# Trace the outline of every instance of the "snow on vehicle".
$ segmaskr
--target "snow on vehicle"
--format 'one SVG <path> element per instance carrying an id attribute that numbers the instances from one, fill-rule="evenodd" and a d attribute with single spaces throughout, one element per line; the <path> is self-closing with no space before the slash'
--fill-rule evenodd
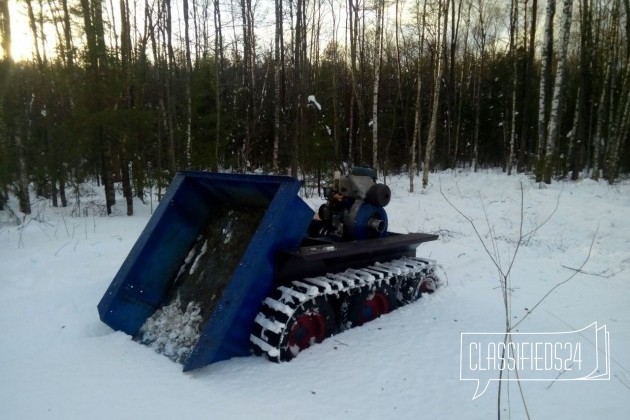
<path id="1" fill-rule="evenodd" d="M 347 175 L 336 173 L 333 187 L 326 190 L 326 201 L 316 214 L 298 195 L 302 183 L 290 177 L 200 172 L 179 172 L 98 305 L 101 320 L 114 329 L 122 331 L 183 365 L 186 371 L 228 358 L 256 353 L 276 362 L 291 360 L 302 350 L 346 329 L 360 325 L 434 291 L 440 284 L 434 261 L 416 257 L 416 249 L 421 243 L 438 239 L 437 235 L 421 233 L 400 234 L 388 231 L 387 206 L 392 195 L 388 186 L 377 183 L 370 168 L 357 168 Z"/>

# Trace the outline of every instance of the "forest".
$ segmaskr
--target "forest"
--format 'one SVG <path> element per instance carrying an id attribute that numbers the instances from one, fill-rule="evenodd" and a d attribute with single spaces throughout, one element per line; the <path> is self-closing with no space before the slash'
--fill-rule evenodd
<path id="1" fill-rule="evenodd" d="M 81 184 L 92 179 L 104 188 L 107 214 L 112 211 L 117 190 L 125 197 L 127 214 L 132 215 L 134 196 L 144 200 L 150 190 L 162 194 L 176 171 L 189 169 L 286 174 L 303 179 L 326 179 L 337 167 L 373 166 L 381 176 L 408 174 L 410 191 L 428 185 L 431 171 L 453 168 L 502 168 L 506 176 L 518 172 L 530 173 L 539 182 L 550 183 L 557 179 L 602 178 L 612 184 L 630 169 L 630 0 L 263 0 L 180 0 L 0 0 L 1 80 L 0 123 L 0 210 L 11 194 L 18 196 L 21 213 L 31 213 L 29 189 L 59 207 L 81 198 Z M 31 53 L 25 58 L 15 58 L 16 14 L 25 17 Z"/>

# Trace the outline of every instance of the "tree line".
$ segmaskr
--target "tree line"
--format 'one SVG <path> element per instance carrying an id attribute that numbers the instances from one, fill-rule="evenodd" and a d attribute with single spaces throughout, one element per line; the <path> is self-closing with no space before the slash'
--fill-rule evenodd
<path id="1" fill-rule="evenodd" d="M 29 186 L 56 205 L 67 206 L 69 193 L 78 201 L 84 180 L 95 179 L 104 186 L 108 213 L 114 204 L 116 188 L 121 188 L 131 216 L 134 195 L 143 199 L 148 189 L 162 191 L 178 169 L 250 171 L 320 177 L 343 165 L 370 165 L 383 174 L 407 172 L 411 191 L 419 174 L 426 188 L 431 170 L 462 167 L 502 167 L 507 173 L 528 172 L 547 183 L 557 178 L 603 177 L 612 183 L 630 166 L 628 143 L 630 120 L 630 0 L 546 0 L 479 0 L 276 0 L 267 2 L 202 0 L 38 0 L 20 0 L 16 3 L 27 17 L 32 40 L 32 58 L 16 62 L 11 55 L 12 32 L 8 0 L 0 0 L 0 33 L 2 40 L 0 123 L 0 206 L 12 192 L 19 196 L 21 212 L 30 213 Z"/>

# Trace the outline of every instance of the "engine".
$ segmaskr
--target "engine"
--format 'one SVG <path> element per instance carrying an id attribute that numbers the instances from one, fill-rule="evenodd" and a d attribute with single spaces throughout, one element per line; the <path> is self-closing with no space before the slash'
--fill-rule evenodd
<path id="1" fill-rule="evenodd" d="M 340 241 L 347 241 L 377 238 L 386 234 L 388 226 L 387 214 L 384 208 L 390 202 L 391 196 L 390 188 L 386 185 L 377 183 L 374 173 L 370 168 L 354 168 L 349 175 L 343 175 L 339 172 L 335 173 L 332 187 L 325 190 L 326 202 L 318 210 L 319 221 L 313 225 L 316 231 L 310 230 L 314 236 L 327 237 Z"/>

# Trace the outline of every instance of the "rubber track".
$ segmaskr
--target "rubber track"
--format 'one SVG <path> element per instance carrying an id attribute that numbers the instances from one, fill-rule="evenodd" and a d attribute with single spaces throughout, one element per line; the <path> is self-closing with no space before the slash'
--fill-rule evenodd
<path id="1" fill-rule="evenodd" d="M 348 269 L 344 272 L 293 281 L 289 286 L 279 286 L 263 303 L 261 310 L 255 320 L 255 324 L 250 339 L 255 354 L 264 355 L 271 361 L 281 362 L 281 351 L 280 347 L 283 337 L 288 333 L 287 329 L 294 313 L 305 304 L 310 305 L 319 300 L 328 299 L 332 296 L 341 299 L 361 293 L 373 291 L 377 287 L 389 286 L 396 290 L 396 299 L 400 305 L 406 304 L 403 298 L 404 294 L 402 289 L 410 286 L 415 279 L 420 279 L 430 275 L 439 280 L 433 271 L 437 264 L 433 261 L 427 259 L 408 257 L 405 257 L 385 263 L 379 263 L 360 269 Z M 340 325 L 338 330 L 343 331 L 352 325 Z"/>

